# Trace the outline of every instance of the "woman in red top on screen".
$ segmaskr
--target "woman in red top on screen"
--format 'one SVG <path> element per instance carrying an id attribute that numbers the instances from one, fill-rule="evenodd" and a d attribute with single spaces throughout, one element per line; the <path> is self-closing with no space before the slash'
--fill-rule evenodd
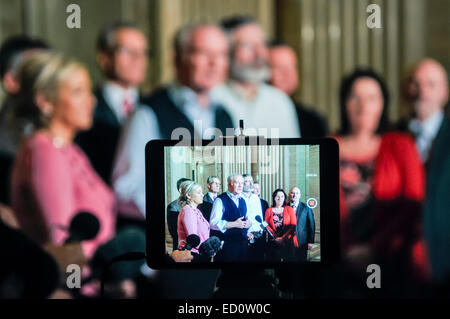
<path id="1" fill-rule="evenodd" d="M 268 228 L 274 236 L 275 238 L 273 249 L 271 249 L 269 259 L 280 261 L 281 260 L 292 260 L 295 256 L 295 248 L 299 247 L 296 235 L 296 221 L 297 223 L 296 215 L 292 207 L 287 204 L 287 196 L 283 189 L 276 189 L 272 196 L 272 206 L 267 209 L 265 213 L 265 220 L 268 225 Z"/>
<path id="2" fill-rule="evenodd" d="M 390 261 L 394 256 L 403 260 L 413 261 L 412 265 L 423 267 L 424 263 L 422 247 L 417 244 L 420 237 L 420 220 L 421 202 L 424 196 L 424 171 L 412 138 L 402 133 L 386 133 L 389 98 L 387 88 L 380 76 L 371 70 L 357 70 L 342 80 L 340 93 L 341 115 L 341 130 L 337 139 L 340 145 L 341 217 L 341 240 L 344 258 L 366 264 L 373 257 L 380 257 Z"/>
<path id="3" fill-rule="evenodd" d="M 181 193 L 178 202 L 181 208 L 181 210 L 178 219 L 177 229 L 180 248 L 184 247 L 186 240 L 189 235 L 197 235 L 200 240 L 199 245 L 191 250 L 194 256 L 194 262 L 199 252 L 198 247 L 210 237 L 210 226 L 208 221 L 204 217 L 201 211 L 196 207 L 203 202 L 203 195 L 201 186 L 193 181 L 187 181 L 181 184 Z"/>
<path id="4" fill-rule="evenodd" d="M 30 114 L 35 113 L 39 119 L 39 126 L 31 136 L 24 140 L 15 162 L 12 177 L 12 204 L 23 230 L 40 244 L 62 244 L 68 236 L 67 229 L 73 216 L 80 211 L 88 211 L 95 215 L 100 223 L 99 233 L 93 240 L 82 242 L 82 246 L 85 256 L 90 258 L 98 246 L 112 238 L 114 234 L 115 224 L 114 199 L 112 193 L 95 172 L 86 156 L 73 142 L 74 137 L 79 131 L 88 129 L 92 123 L 94 103 L 89 75 L 86 68 L 78 62 L 55 53 L 37 53 L 25 63 L 33 64 L 40 69 L 33 87 L 35 110 L 30 110 Z"/>

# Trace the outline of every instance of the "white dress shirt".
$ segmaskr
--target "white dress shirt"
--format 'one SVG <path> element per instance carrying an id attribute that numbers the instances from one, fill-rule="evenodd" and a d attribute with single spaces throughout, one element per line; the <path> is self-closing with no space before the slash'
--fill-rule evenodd
<path id="1" fill-rule="evenodd" d="M 214 201 L 213 205 L 210 218 L 210 223 L 211 229 L 218 230 L 222 232 L 223 233 L 226 231 L 225 226 L 228 221 L 226 221 L 222 219 L 224 211 L 225 210 L 222 201 L 218 196 Z M 235 195 L 228 191 L 225 193 L 232 199 L 236 206 L 237 207 L 239 208 L 239 201 L 240 195 Z"/>
<path id="2" fill-rule="evenodd" d="M 137 109 L 124 129 L 119 143 L 117 155 L 112 175 L 113 184 L 113 188 L 117 198 L 120 211 L 134 216 L 138 214 L 145 216 L 145 204 L 146 200 L 145 189 L 145 146 L 149 140 L 161 138 L 160 127 L 164 123 L 158 123 L 156 115 L 150 107 L 146 106 L 142 106 Z M 194 92 L 190 89 L 173 83 L 169 88 L 169 96 L 177 107 L 184 113 L 191 122 L 196 130 L 201 128 L 193 122 L 197 120 L 203 121 L 203 133 L 215 121 L 215 110 L 213 101 L 211 107 L 206 109 L 198 105 Z M 204 138 L 210 138 L 212 135 L 204 134 Z"/>
<path id="3" fill-rule="evenodd" d="M 205 139 L 209 139 L 213 137 L 214 133 L 210 128 L 215 128 L 215 114 L 217 103 L 210 97 L 211 100 L 208 108 L 203 107 L 198 104 L 197 97 L 194 91 L 188 87 L 173 83 L 169 89 L 169 96 L 177 107 L 189 120 L 193 125 L 195 133 L 196 132 Z"/>
<path id="4" fill-rule="evenodd" d="M 216 193 L 208 192 L 208 195 L 212 201 L 216 200 L 214 199 L 217 198 L 217 194 Z"/>
<path id="5" fill-rule="evenodd" d="M 443 110 L 441 110 L 436 112 L 426 120 L 422 122 L 416 119 L 411 120 L 409 124 L 409 128 L 416 136 L 416 147 L 424 163 L 428 158 L 431 147 L 434 140 L 440 128 L 444 118 L 444 114 Z"/>
<path id="6" fill-rule="evenodd" d="M 300 137 L 300 132 L 295 107 L 291 100 L 286 94 L 272 86 L 263 83 L 259 86 L 258 91 L 254 99 L 250 101 L 243 98 L 239 93 L 236 84 L 229 83 L 221 85 L 213 89 L 212 94 L 214 98 L 222 104 L 232 117 L 234 123 L 234 127 L 239 127 L 239 120 L 244 120 L 244 134 L 252 136 L 259 135 L 275 138 L 296 138 Z"/>
<path id="7" fill-rule="evenodd" d="M 264 221 L 260 199 L 257 195 L 250 192 L 249 196 L 244 192 L 243 191 L 242 196 L 246 201 L 247 209 L 247 218 L 252 221 L 250 222 L 252 223 L 249 229 L 250 232 L 258 232 L 262 231 L 261 227 L 260 226 L 260 222 L 256 221 L 256 216 L 260 216 L 262 221 Z"/>
<path id="8" fill-rule="evenodd" d="M 134 106 L 138 105 L 139 95 L 138 89 L 134 87 L 126 89 L 110 81 L 104 83 L 102 90 L 104 98 L 108 105 L 112 110 L 116 117 L 120 123 L 124 123 L 128 116 L 124 112 L 123 105 L 125 98 Z"/>
<path id="9" fill-rule="evenodd" d="M 296 214 L 297 214 L 297 209 L 299 205 L 299 202 L 290 202 L 289 204 L 293 209 Z"/>

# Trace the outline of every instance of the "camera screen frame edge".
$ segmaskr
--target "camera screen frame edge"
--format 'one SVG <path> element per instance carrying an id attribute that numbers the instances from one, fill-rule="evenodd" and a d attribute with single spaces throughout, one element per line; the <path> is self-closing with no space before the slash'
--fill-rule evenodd
<path id="1" fill-rule="evenodd" d="M 278 145 L 319 145 L 320 167 L 320 191 L 321 209 L 320 226 L 321 260 L 317 262 L 222 262 L 200 263 L 171 263 L 167 262 L 165 247 L 165 214 L 166 208 L 164 202 L 165 194 L 164 157 L 164 147 L 175 146 L 181 142 L 183 146 L 209 146 L 217 145 L 217 140 L 151 140 L 146 144 L 145 153 L 146 207 L 146 212 L 160 212 L 146 215 L 146 260 L 149 267 L 155 269 L 171 269 L 175 268 L 194 269 L 209 269 L 240 268 L 244 265 L 255 268 L 272 268 L 282 265 L 293 265 L 306 264 L 313 267 L 319 267 L 337 262 L 340 256 L 339 217 L 339 149 L 337 141 L 332 138 L 309 139 L 303 138 L 281 138 L 275 140 Z M 227 137 L 222 139 L 224 145 L 252 145 L 256 139 L 245 137 Z M 155 194 L 153 198 L 161 198 L 161 201 L 149 200 L 148 194 Z M 272 144 L 272 139 L 264 139 L 267 146 Z"/>

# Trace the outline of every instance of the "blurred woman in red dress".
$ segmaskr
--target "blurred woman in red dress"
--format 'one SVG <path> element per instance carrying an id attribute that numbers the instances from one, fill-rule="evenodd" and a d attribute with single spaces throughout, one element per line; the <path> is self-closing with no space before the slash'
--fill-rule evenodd
<path id="1" fill-rule="evenodd" d="M 341 211 L 341 242 L 343 250 L 343 258 L 366 266 L 372 261 L 394 261 L 410 269 L 405 270 L 417 278 L 426 275 L 426 268 L 423 247 L 421 240 L 421 209 L 424 196 L 424 172 L 419 155 L 410 136 L 396 132 L 387 133 L 388 123 L 387 119 L 389 99 L 387 88 L 380 76 L 371 70 L 357 70 L 342 80 L 340 93 L 341 115 L 341 130 L 337 139 L 340 145 Z"/>

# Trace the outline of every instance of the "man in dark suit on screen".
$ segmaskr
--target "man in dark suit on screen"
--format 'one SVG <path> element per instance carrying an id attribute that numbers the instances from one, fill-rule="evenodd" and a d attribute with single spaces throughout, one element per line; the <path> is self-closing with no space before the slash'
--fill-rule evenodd
<path id="1" fill-rule="evenodd" d="M 198 208 L 202 213 L 205 218 L 205 219 L 209 221 L 214 201 L 218 196 L 219 194 L 221 183 L 218 177 L 216 176 L 209 176 L 207 179 L 207 186 L 208 192 L 204 195 L 203 199 L 203 203 L 198 206 Z M 216 235 L 217 237 L 217 234 L 213 234 Z"/>
<path id="2" fill-rule="evenodd" d="M 311 249 L 314 242 L 315 232 L 315 225 L 314 214 L 311 208 L 304 203 L 300 202 L 301 193 L 299 187 L 292 187 L 289 193 L 289 204 L 294 210 L 296 214 L 297 218 L 297 222 L 296 233 L 299 245 L 298 256 L 303 261 L 307 261 L 307 250 Z"/>

